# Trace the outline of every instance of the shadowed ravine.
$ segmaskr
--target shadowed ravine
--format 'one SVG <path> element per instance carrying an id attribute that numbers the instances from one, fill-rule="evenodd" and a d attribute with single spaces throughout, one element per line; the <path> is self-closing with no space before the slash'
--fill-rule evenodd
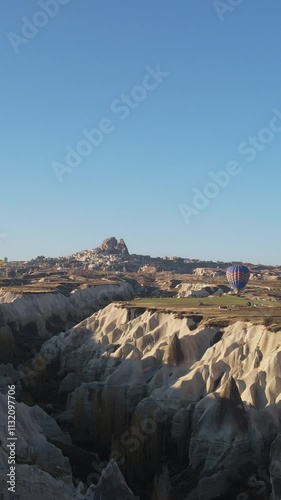
<path id="1" fill-rule="evenodd" d="M 65 495 L 78 495 L 77 486 L 83 496 L 89 486 L 87 499 L 110 500 L 111 488 L 120 489 L 120 499 L 162 500 L 174 498 L 181 500 L 237 498 L 240 493 L 252 498 L 268 498 L 273 485 L 278 493 L 281 471 L 275 466 L 278 461 L 278 443 L 281 417 L 280 406 L 280 357 L 281 333 L 268 332 L 265 327 L 243 322 L 236 323 L 224 329 L 205 326 L 203 319 L 169 313 L 128 308 L 118 304 L 111 304 L 68 331 L 55 336 L 44 342 L 37 356 L 13 370 L 6 365 L 5 379 L 16 383 L 18 399 L 30 406 L 18 405 L 18 415 L 24 420 L 27 411 L 31 411 L 34 419 L 34 403 L 39 404 L 50 416 L 36 410 L 36 418 L 49 442 L 55 446 L 57 458 L 45 457 L 44 447 L 37 444 L 38 451 L 30 455 L 35 437 L 28 433 L 22 434 L 21 467 L 23 462 L 34 474 L 39 466 L 42 476 L 48 471 L 57 481 L 56 467 L 65 455 L 64 472 Z M 23 491 L 33 497 L 27 486 L 22 485 Z"/>

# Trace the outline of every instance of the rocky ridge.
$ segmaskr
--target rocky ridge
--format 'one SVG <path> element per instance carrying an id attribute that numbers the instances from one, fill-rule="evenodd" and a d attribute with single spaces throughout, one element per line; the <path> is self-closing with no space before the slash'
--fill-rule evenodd
<path id="1" fill-rule="evenodd" d="M 16 364 L 32 357 L 32 350 L 39 349 L 45 339 L 52 337 L 53 335 L 69 328 L 99 309 L 104 307 L 114 300 L 127 300 L 133 298 L 135 294 L 133 287 L 128 282 L 119 282 L 118 284 L 93 286 L 85 288 L 78 288 L 72 291 L 68 297 L 57 291 L 45 293 L 13 293 L 9 292 L 1 296 L 2 302 L 0 308 L 0 337 L 1 345 L 0 362 L 9 360 Z"/>
<path id="2" fill-rule="evenodd" d="M 219 277 L 225 275 L 225 269 L 229 266 L 235 264 L 232 262 L 223 262 L 201 261 L 197 259 L 184 258 L 175 256 L 169 257 L 152 257 L 148 255 L 130 254 L 124 239 L 117 240 L 114 236 L 103 241 L 101 245 L 94 249 L 81 251 L 65 257 L 51 258 L 47 258 L 42 256 L 25 264 L 40 266 L 57 266 L 61 269 L 84 267 L 84 269 L 120 272 L 169 272 L 183 274 L 193 274 L 198 277 Z M 265 277 L 273 280 L 281 277 L 281 271 L 280 267 L 246 264 L 250 266 L 254 279 L 261 280 Z"/>

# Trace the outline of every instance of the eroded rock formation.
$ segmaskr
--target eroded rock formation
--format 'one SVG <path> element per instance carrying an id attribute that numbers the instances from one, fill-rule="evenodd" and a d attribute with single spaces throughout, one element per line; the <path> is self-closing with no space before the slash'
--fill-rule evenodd
<path id="1" fill-rule="evenodd" d="M 59 292 L 17 294 L 9 292 L 5 302 L 3 295 L 0 310 L 0 339 L 1 345 L 0 362 L 12 361 L 15 365 L 31 357 L 33 352 L 40 348 L 44 339 L 49 338 L 58 333 L 67 329 L 115 300 L 128 300 L 134 296 L 134 290 L 130 284 L 120 282 L 120 284 L 91 286 L 87 288 L 75 289 L 68 297 Z"/>
<path id="2" fill-rule="evenodd" d="M 170 313 L 127 308 L 119 304 L 111 304 L 71 329 L 46 341 L 40 351 L 40 364 L 37 357 L 28 366 L 31 371 L 24 390 L 40 389 L 40 378 L 43 371 L 42 388 L 47 384 L 64 407 L 60 412 L 51 410 L 62 428 L 67 428 L 76 445 L 84 447 L 113 462 L 109 465 L 124 497 L 138 496 L 142 499 L 152 494 L 158 499 L 166 484 L 172 498 L 182 500 L 235 498 L 246 491 L 248 495 L 265 486 L 264 495 L 269 495 L 272 483 L 272 499 L 278 498 L 280 476 L 275 464 L 279 461 L 278 448 L 281 423 L 280 380 L 281 332 L 270 332 L 264 326 L 238 322 L 224 329 L 206 326 L 192 315 L 185 317 Z M 88 496 L 104 491 L 111 495 L 111 486 L 101 481 L 99 487 L 88 490 Z M 44 422 L 41 414 L 40 419 L 46 435 L 53 435 L 53 442 L 57 441 L 49 421 Z M 268 479 L 260 479 L 260 470 L 268 474 Z M 125 476 L 130 491 L 123 481 L 121 473 Z M 10 379 L 15 376 L 10 366 Z M 24 373 L 24 363 L 20 368 Z"/>

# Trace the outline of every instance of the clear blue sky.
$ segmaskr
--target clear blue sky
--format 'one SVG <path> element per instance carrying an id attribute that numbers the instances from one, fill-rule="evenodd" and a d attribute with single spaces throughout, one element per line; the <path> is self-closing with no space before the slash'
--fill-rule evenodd
<path id="1" fill-rule="evenodd" d="M 281 109 L 280 31 L 281 3 L 273 0 L 244 0 L 236 7 L 224 12 L 222 21 L 211 0 L 144 0 L 140 3 L 129 0 L 71 0 L 52 18 L 31 38 L 17 38 L 17 55 L 7 35 L 12 32 L 19 36 L 25 28 L 22 17 L 44 23 L 44 18 L 35 16 L 41 9 L 37 0 L 10 0 L 3 5 L 0 19 L 1 41 L 1 197 L 2 214 L 0 232 L 8 235 L 0 240 L 0 255 L 13 259 L 27 259 L 39 255 L 58 256 L 97 246 L 106 237 L 124 238 L 131 252 L 163 256 L 169 255 L 218 260 L 237 260 L 281 264 L 280 208 L 281 160 L 280 156 L 281 132 L 276 133 L 251 162 L 237 151 L 238 145 L 268 126 L 273 116 L 272 108 Z M 96 128 L 104 118 L 110 119 L 114 128 L 81 164 L 59 182 L 51 166 L 54 160 L 65 164 L 66 146 L 76 147 L 83 138 L 82 130 Z M 238 160 L 242 171 L 201 211 L 186 223 L 179 210 L 179 204 L 192 205 L 194 187 L 202 191 L 210 180 L 208 172 L 223 170 L 230 160 Z M 112 102 L 141 84 L 149 66 L 155 69 L 157 65 L 168 74 L 156 89 L 147 92 L 147 96 L 123 121 L 111 108 Z"/>

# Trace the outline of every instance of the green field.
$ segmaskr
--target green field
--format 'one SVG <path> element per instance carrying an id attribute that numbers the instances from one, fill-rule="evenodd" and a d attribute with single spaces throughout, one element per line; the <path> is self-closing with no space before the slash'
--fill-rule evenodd
<path id="1" fill-rule="evenodd" d="M 250 322 L 254 324 L 261 324 L 265 326 L 273 332 L 277 332 L 281 331 L 281 300 L 272 300 L 267 296 L 263 296 L 259 298 L 248 296 L 225 295 L 220 297 L 216 296 L 205 298 L 142 298 L 127 302 L 122 302 L 121 307 L 135 308 L 140 309 L 140 313 L 144 310 L 150 310 L 177 314 L 181 317 L 187 317 L 192 314 L 199 315 L 202 319 L 200 320 L 209 326 L 224 328 L 238 321 L 243 321 Z"/>
<path id="2" fill-rule="evenodd" d="M 214 297 L 204 298 L 148 298 L 136 299 L 128 304 L 132 306 L 141 307 L 171 308 L 184 307 L 188 308 L 191 307 L 197 307 L 200 303 L 204 306 L 209 306 L 213 307 L 218 306 L 231 306 L 229 305 L 247 306 L 248 302 L 250 301 L 252 305 L 256 304 L 265 306 L 267 305 L 276 306 L 278 303 L 268 300 L 252 300 L 248 298 L 232 295 L 234 296 L 229 295 L 229 296 Z"/>

